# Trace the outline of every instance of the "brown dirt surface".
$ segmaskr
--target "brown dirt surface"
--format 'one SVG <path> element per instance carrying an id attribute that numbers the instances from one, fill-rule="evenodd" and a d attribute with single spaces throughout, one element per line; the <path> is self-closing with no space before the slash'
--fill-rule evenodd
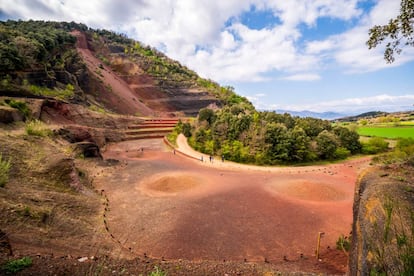
<path id="1" fill-rule="evenodd" d="M 359 172 L 369 165 L 369 158 L 360 158 L 337 164 L 299 167 L 258 167 L 218 161 L 205 162 L 185 157 L 180 153 L 202 155 L 179 147 L 175 154 L 159 140 L 142 140 L 113 144 L 107 147 L 104 157 L 122 160 L 112 173 L 102 174 L 94 180 L 96 187 L 105 191 L 109 201 L 110 211 L 106 213 L 110 232 L 121 245 L 137 256 L 150 256 L 154 259 L 223 262 L 270 262 L 283 271 L 297 271 L 339 274 L 346 273 L 348 259 L 344 253 L 335 249 L 336 241 L 341 234 L 348 235 L 351 229 L 354 187 Z M 314 254 L 318 232 L 325 232 L 321 244 L 321 260 L 317 261 Z"/>
<path id="2" fill-rule="evenodd" d="M 336 241 L 341 234 L 347 235 L 351 228 L 354 187 L 359 172 L 368 166 L 369 158 L 360 158 L 336 164 L 299 167 L 259 167 L 219 161 L 207 162 L 194 159 L 202 154 L 192 151 L 183 140 L 175 151 L 165 145 L 162 139 L 133 140 L 107 145 L 103 152 L 105 163 L 98 160 L 67 159 L 69 145 L 64 141 L 25 136 L 17 131 L 4 131 L 0 140 L 3 157 L 12 157 L 11 181 L 0 192 L 0 208 L 5 216 L 0 217 L 0 229 L 7 234 L 14 256 L 2 256 L 0 263 L 7 259 L 32 256 L 33 266 L 23 271 L 20 275 L 80 275 L 91 274 L 110 275 L 127 273 L 136 275 L 152 272 L 155 265 L 172 275 L 279 275 L 297 275 L 317 273 L 330 274 L 344 274 L 347 270 L 347 255 L 335 248 Z M 322 239 L 320 260 L 316 260 L 314 253 L 317 235 L 322 230 L 325 234 Z M 63 170 L 71 171 L 71 178 L 66 178 Z M 84 263 L 77 260 L 81 257 L 88 257 Z M 93 181 L 91 187 L 87 179 Z M 193 153 L 195 158 L 188 158 Z"/>
<path id="3" fill-rule="evenodd" d="M 289 181 L 281 183 L 275 183 L 272 187 L 275 192 L 286 195 L 291 197 L 309 201 L 335 201 L 342 200 L 346 199 L 346 194 L 342 191 L 336 188 L 332 185 L 328 183 L 314 182 L 307 180 L 294 180 L 290 182 Z"/>
<path id="4" fill-rule="evenodd" d="M 159 192 L 162 194 L 175 194 L 179 192 L 183 192 L 187 190 L 191 189 L 199 185 L 200 180 L 195 177 L 188 175 L 181 175 L 179 174 L 175 175 L 170 173 L 166 175 L 158 175 L 156 179 L 150 181 L 145 185 L 144 190 L 149 191 L 154 191 Z"/>

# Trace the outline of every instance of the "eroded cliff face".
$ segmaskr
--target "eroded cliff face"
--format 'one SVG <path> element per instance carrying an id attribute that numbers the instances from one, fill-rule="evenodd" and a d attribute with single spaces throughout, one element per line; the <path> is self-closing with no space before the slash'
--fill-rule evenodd
<path id="1" fill-rule="evenodd" d="M 353 209 L 354 215 L 351 252 L 350 257 L 350 275 L 413 275 L 414 269 L 414 167 L 408 164 L 377 167 L 364 173 L 357 184 Z"/>

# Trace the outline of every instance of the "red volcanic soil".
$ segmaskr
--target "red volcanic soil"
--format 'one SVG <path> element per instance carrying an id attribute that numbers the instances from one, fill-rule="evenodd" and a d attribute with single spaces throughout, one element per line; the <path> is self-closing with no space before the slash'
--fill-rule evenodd
<path id="1" fill-rule="evenodd" d="M 153 111 L 140 101 L 139 97 L 126 82 L 112 71 L 112 69 L 105 65 L 97 58 L 93 54 L 88 47 L 87 38 L 86 40 L 85 34 L 78 31 L 73 31 L 72 34 L 77 37 L 77 41 L 76 48 L 82 57 L 90 72 L 95 75 L 95 77 L 99 79 L 108 87 L 107 91 L 101 91 L 104 95 L 100 96 L 106 98 L 106 100 L 110 102 L 109 106 L 110 106 L 122 114 L 138 114 L 146 116 L 149 115 L 154 115 Z"/>
<path id="2" fill-rule="evenodd" d="M 271 262 L 289 270 L 332 273 L 346 273 L 347 259 L 345 254 L 335 249 L 336 241 L 341 234 L 348 235 L 351 229 L 354 187 L 359 171 L 368 165 L 369 159 L 365 158 L 327 166 L 260 168 L 253 166 L 241 166 L 227 162 L 216 161 L 212 164 L 191 159 L 167 149 L 161 140 L 140 140 L 109 145 L 103 157 L 123 160 L 110 175 L 103 174 L 95 180 L 95 185 L 105 191 L 110 203 L 110 208 L 106 215 L 110 232 L 122 246 L 138 256 L 147 255 L 155 258 L 223 261 Z M 321 262 L 315 259 L 315 250 L 318 232 L 325 232 L 321 244 Z"/>

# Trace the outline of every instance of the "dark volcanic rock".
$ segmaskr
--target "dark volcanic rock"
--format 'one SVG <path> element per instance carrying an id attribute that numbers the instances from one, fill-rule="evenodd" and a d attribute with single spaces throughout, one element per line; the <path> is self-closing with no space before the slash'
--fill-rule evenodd
<path id="1" fill-rule="evenodd" d="M 97 157 L 102 159 L 102 155 L 101 155 L 99 147 L 95 143 L 91 142 L 80 142 L 74 144 L 74 151 L 77 155 L 82 154 L 84 157 L 89 158 L 93 157 L 91 158 Z"/>
<path id="2" fill-rule="evenodd" d="M 14 108 L 6 106 L 0 106 L 0 123 L 4 123 L 7 124 L 15 122 L 23 121 L 24 119 L 24 115 L 18 110 Z"/>

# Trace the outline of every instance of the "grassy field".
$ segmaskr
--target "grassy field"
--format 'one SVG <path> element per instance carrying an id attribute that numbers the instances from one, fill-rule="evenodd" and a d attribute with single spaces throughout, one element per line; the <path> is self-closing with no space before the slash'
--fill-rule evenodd
<path id="1" fill-rule="evenodd" d="M 414 138 L 414 127 L 359 127 L 357 131 L 358 131 L 359 135 L 364 136 L 373 136 L 386 138 L 390 139 L 403 138 L 410 138 L 408 137 Z"/>

